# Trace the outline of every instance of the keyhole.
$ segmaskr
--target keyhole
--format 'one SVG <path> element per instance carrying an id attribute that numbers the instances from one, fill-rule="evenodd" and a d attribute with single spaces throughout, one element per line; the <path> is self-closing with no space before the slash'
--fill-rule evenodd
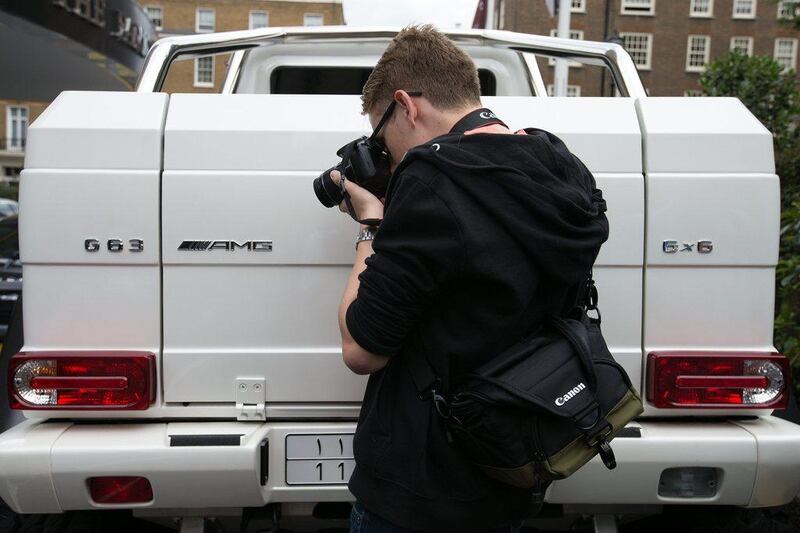
<path id="1" fill-rule="evenodd" d="M 344 481 L 344 463 L 340 461 L 339 465 L 341 480 Z"/>
<path id="2" fill-rule="evenodd" d="M 340 455 L 343 455 L 343 442 L 341 438 L 339 438 L 340 451 Z"/>
<path id="3" fill-rule="evenodd" d="M 319 438 L 317 438 L 318 451 L 318 455 L 320 456 L 322 455 L 321 450 L 321 442 Z"/>

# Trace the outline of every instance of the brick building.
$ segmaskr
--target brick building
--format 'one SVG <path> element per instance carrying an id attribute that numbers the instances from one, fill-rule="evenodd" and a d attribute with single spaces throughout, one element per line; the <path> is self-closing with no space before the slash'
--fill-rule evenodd
<path id="1" fill-rule="evenodd" d="M 331 25 L 344 25 L 342 5 L 342 0 L 138 0 L 162 36 L 231 31 L 276 26 Z M 229 54 L 224 54 L 176 62 L 171 68 L 163 90 L 167 92 L 219 92 L 223 83 Z"/>
<path id="2" fill-rule="evenodd" d="M 16 181 L 23 166 L 27 128 L 62 90 L 128 90 L 133 88 L 137 73 L 99 53 L 33 23 L 0 9 L 0 61 L 0 184 L 5 181 Z M 342 0 L 139 0 L 139 4 L 154 23 L 160 36 L 239 30 L 269 26 L 333 25 L 343 24 Z M 168 92 L 219 92 L 224 77 L 227 55 L 175 62 L 171 69 L 164 90 Z M 58 0 L 49 3 L 67 6 L 58 15 L 94 28 L 92 20 L 80 10 L 90 2 L 69 3 Z M 40 43 L 46 43 L 49 47 L 43 49 Z"/>
<path id="3" fill-rule="evenodd" d="M 736 48 L 750 55 L 765 55 L 773 57 L 787 68 L 797 70 L 798 39 L 800 33 L 783 19 L 800 5 L 798 0 L 776 2 L 772 0 L 572 0 L 571 21 L 571 38 L 600 41 L 619 36 L 637 65 L 644 86 L 652 96 L 699 95 L 698 80 L 708 62 Z M 502 29 L 535 34 L 554 35 L 558 19 L 550 17 L 543 1 L 517 0 L 498 0 L 498 26 Z M 602 88 L 601 68 L 572 64 L 569 70 L 569 94 L 585 96 L 609 95 L 608 76 Z M 546 84 L 552 84 L 554 62 L 542 59 L 540 65 Z"/>

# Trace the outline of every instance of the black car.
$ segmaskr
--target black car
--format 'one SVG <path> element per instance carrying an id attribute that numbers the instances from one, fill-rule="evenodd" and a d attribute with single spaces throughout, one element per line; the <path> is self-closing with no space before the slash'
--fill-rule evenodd
<path id="1" fill-rule="evenodd" d="M 22 269 L 19 257 L 18 224 L 18 216 L 14 214 L 0 219 L 0 344 L 5 340 L 13 309 L 21 297 L 22 285 Z"/>

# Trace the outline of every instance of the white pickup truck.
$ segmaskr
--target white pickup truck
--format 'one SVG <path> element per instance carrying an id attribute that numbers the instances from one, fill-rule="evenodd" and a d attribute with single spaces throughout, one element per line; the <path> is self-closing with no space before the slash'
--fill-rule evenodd
<path id="1" fill-rule="evenodd" d="M 168 38 L 153 45 L 136 92 L 64 92 L 31 126 L 21 186 L 20 245 L 24 276 L 24 347 L 8 363 L 9 399 L 27 419 L 0 435 L 0 498 L 18 514 L 40 514 L 132 508 L 134 516 L 200 532 L 205 519 L 242 516 L 242 532 L 257 511 L 276 517 L 342 517 L 352 497 L 345 486 L 353 467 L 352 438 L 366 381 L 342 364 L 336 310 L 353 258 L 354 223 L 336 211 L 323 209 L 312 191 L 312 180 L 337 161 L 336 149 L 370 129 L 356 94 L 397 28 L 280 28 Z M 618 468 L 608 471 L 596 457 L 571 478 L 555 482 L 546 492 L 548 527 L 570 527 L 576 518 L 593 521 L 595 531 L 614 532 L 620 524 L 676 506 L 716 509 L 774 507 L 792 501 L 800 489 L 800 426 L 772 414 L 787 402 L 790 379 L 788 363 L 773 347 L 774 278 L 779 239 L 779 180 L 775 173 L 771 135 L 736 98 L 648 98 L 629 55 L 618 45 L 495 31 L 458 31 L 449 34 L 478 64 L 486 104 L 514 129 L 533 125 L 556 133 L 593 173 L 607 200 L 611 234 L 594 267 L 607 344 L 646 398 L 646 411 L 614 440 Z M 542 57 L 562 57 L 607 71 L 618 98 L 549 98 L 539 70 Z M 159 92 L 173 61 L 213 53 L 232 53 L 222 94 L 167 94 Z"/>

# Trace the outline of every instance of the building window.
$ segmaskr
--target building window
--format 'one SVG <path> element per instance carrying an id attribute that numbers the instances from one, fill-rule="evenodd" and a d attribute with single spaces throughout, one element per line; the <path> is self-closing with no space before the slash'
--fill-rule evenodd
<path id="1" fill-rule="evenodd" d="M 639 70 L 649 70 L 651 67 L 652 47 L 653 35 L 648 33 L 633 33 L 621 32 L 620 35 L 624 42 L 624 47 L 631 57 Z"/>
<path id="2" fill-rule="evenodd" d="M 570 30 L 570 34 L 569 39 L 580 40 L 584 39 L 584 30 Z M 568 60 L 568 67 L 580 67 L 583 65 L 580 61 Z M 550 37 L 557 37 L 557 29 L 550 29 Z M 548 65 L 553 66 L 555 65 L 555 58 L 550 57 L 548 60 Z"/>
<path id="3" fill-rule="evenodd" d="M 730 44 L 730 48 L 731 52 L 736 51 L 748 56 L 753 56 L 753 45 L 754 41 L 753 37 L 741 36 L 736 36 L 731 38 Z"/>
<path id="4" fill-rule="evenodd" d="M 690 35 L 688 38 L 687 49 L 686 72 L 703 72 L 709 60 L 710 48 L 710 36 L 698 35 Z"/>
<path id="5" fill-rule="evenodd" d="M 655 0 L 622 0 L 621 5 L 621 14 L 636 15 L 655 15 Z"/>
<path id="6" fill-rule="evenodd" d="M 779 38 L 775 40 L 774 57 L 779 64 L 784 67 L 784 70 L 795 69 L 796 65 L 798 44 L 798 39 L 794 38 Z"/>
<path id="7" fill-rule="evenodd" d="M 586 13 L 586 0 L 571 0 L 571 13 Z"/>
<path id="8" fill-rule="evenodd" d="M 196 12 L 196 33 L 206 33 L 215 31 L 215 10 L 206 8 L 198 8 Z"/>
<path id="9" fill-rule="evenodd" d="M 195 87 L 203 87 L 208 88 L 214 86 L 214 56 L 203 56 L 195 59 L 194 84 Z"/>
<path id="10" fill-rule="evenodd" d="M 163 28 L 163 8 L 159 6 L 145 6 L 144 8 L 147 15 L 155 27 L 156 30 L 161 31 Z"/>
<path id="11" fill-rule="evenodd" d="M 323 14 L 319 14 L 305 13 L 304 16 L 304 26 L 320 26 L 324 24 Z"/>
<path id="12" fill-rule="evenodd" d="M 751 19 L 755 18 L 756 12 L 756 0 L 733 0 L 733 18 L 737 19 Z"/>
<path id="13" fill-rule="evenodd" d="M 249 29 L 255 29 L 268 27 L 268 13 L 265 11 L 250 11 L 249 16 Z"/>
<path id="14" fill-rule="evenodd" d="M 9 151 L 21 151 L 25 146 L 26 136 L 28 124 L 28 108 L 23 106 L 7 106 L 6 111 L 7 118 L 6 125 L 7 138 L 5 148 Z"/>
<path id="15" fill-rule="evenodd" d="M 702 90 L 696 89 L 688 89 L 684 91 L 684 96 L 687 97 L 698 97 L 703 96 L 703 94 Z"/>
<path id="16" fill-rule="evenodd" d="M 581 93 L 581 87 L 578 85 L 567 85 L 567 92 L 566 97 L 579 97 Z M 555 90 L 553 84 L 549 84 L 547 87 L 547 92 L 550 97 L 555 96 Z"/>
<path id="17" fill-rule="evenodd" d="M 690 9 L 690 17 L 712 17 L 713 13 L 713 0 L 691 0 Z"/>
<path id="18" fill-rule="evenodd" d="M 796 0 L 787 0 L 783 1 L 778 1 L 777 16 L 778 20 L 783 20 L 792 19 L 800 15 L 800 1 Z"/>

